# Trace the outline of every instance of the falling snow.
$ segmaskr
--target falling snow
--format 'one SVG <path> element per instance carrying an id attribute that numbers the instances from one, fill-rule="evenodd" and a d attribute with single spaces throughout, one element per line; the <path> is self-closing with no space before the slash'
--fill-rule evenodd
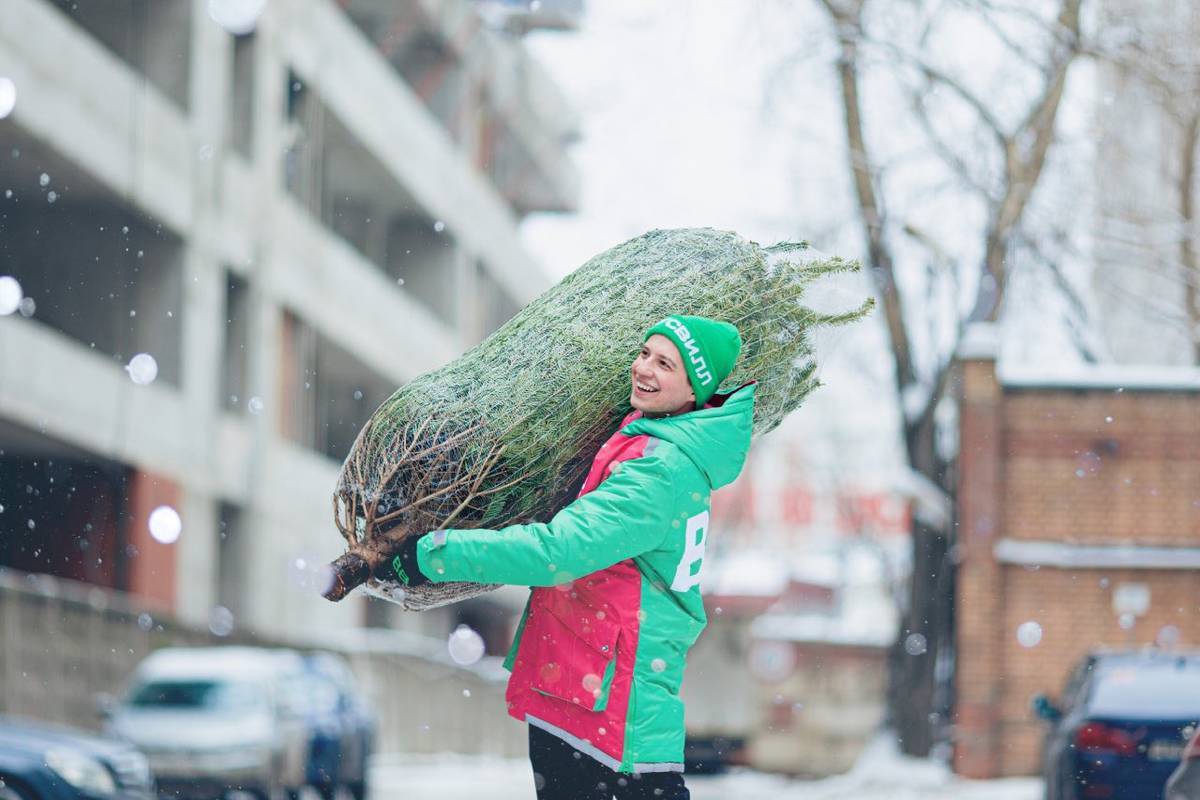
<path id="1" fill-rule="evenodd" d="M 13 276 L 0 276 L 0 316 L 7 316 L 17 311 L 23 297 L 23 292 L 20 283 Z"/>
<path id="2" fill-rule="evenodd" d="M 464 666 L 474 664 L 481 659 L 485 651 L 485 645 L 483 639 L 475 630 L 465 625 L 460 625 L 450 634 L 447 645 L 450 656 L 457 663 Z"/>
<path id="3" fill-rule="evenodd" d="M 156 508 L 151 512 L 148 522 L 148 526 L 152 537 L 157 541 L 164 544 L 172 544 L 178 540 L 182 530 L 182 521 L 177 511 L 172 507 L 164 505 Z"/>
<path id="4" fill-rule="evenodd" d="M 1016 637 L 1021 646 L 1028 648 L 1036 647 L 1041 642 L 1043 634 L 1041 625 L 1038 622 L 1030 620 L 1023 623 L 1019 626 L 1016 633 Z"/>
<path id="5" fill-rule="evenodd" d="M 132 358 L 125 368 L 134 384 L 148 385 L 156 379 L 158 372 L 158 366 L 154 357 L 146 353 L 139 353 Z"/>

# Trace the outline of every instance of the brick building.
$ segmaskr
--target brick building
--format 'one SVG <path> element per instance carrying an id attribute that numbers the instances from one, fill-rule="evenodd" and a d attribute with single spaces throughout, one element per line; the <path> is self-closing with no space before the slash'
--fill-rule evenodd
<path id="1" fill-rule="evenodd" d="M 1030 710 L 1031 697 L 1042 691 L 1057 699 L 1070 668 L 1090 649 L 1170 641 L 1186 647 L 1200 643 L 1200 369 L 1184 367 L 1089 366 L 1040 370 L 996 364 L 994 333 L 982 325 L 971 330 L 960 354 L 960 481 L 958 497 L 957 651 L 954 768 L 961 774 L 978 778 L 1037 773 L 1044 728 Z"/>

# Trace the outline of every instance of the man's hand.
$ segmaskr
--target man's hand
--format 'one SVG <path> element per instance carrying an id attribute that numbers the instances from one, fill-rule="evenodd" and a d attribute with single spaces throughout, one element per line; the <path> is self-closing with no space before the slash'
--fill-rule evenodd
<path id="1" fill-rule="evenodd" d="M 414 535 L 406 538 L 402 544 L 399 552 L 384 562 L 375 570 L 374 575 L 376 579 L 387 580 L 401 583 L 408 587 L 415 587 L 427 583 L 429 579 L 419 570 L 417 555 L 417 543 L 423 537 Z"/>

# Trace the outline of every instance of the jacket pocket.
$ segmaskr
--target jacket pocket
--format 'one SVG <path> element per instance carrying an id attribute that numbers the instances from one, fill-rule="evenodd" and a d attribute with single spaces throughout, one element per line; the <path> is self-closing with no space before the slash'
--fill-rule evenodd
<path id="1" fill-rule="evenodd" d="M 534 643 L 534 671 L 531 687 L 541 694 L 561 700 L 591 711 L 603 711 L 606 707 L 616 664 L 616 647 L 620 630 L 618 625 L 580 603 L 572 602 L 567 593 L 557 589 L 546 589 L 541 594 L 531 611 L 540 619 L 528 632 L 538 637 Z"/>

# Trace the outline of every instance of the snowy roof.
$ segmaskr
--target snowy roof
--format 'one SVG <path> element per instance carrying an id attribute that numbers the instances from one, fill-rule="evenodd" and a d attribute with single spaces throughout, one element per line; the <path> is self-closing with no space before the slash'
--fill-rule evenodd
<path id="1" fill-rule="evenodd" d="M 1200 368 L 1180 366 L 1112 364 L 1070 364 L 1066 365 L 1028 364 L 1016 364 L 1001 360 L 997 368 L 997 376 L 1003 386 L 1011 388 L 1092 388 L 1097 389 L 1169 391 L 1200 391 Z"/>
<path id="2" fill-rule="evenodd" d="M 879 647 L 887 647 L 896 639 L 897 627 L 894 618 L 884 614 L 874 618 L 864 616 L 849 620 L 839 615 L 804 614 L 800 615 L 778 614 L 768 614 L 757 617 L 750 628 L 756 638 L 788 641 Z"/>
<path id="3" fill-rule="evenodd" d="M 960 341 L 956 354 L 959 359 L 997 359 L 997 377 L 1002 385 L 1012 388 L 1066 388 L 1123 389 L 1169 391 L 1200 391 L 1200 368 L 1189 366 L 1108 363 L 1100 364 L 1052 362 L 1029 363 L 1007 358 L 999 358 L 999 330 L 994 323 L 978 322 L 967 326 Z"/>
<path id="4" fill-rule="evenodd" d="M 883 577 L 879 554 L 875 549 L 860 547 L 847 547 L 843 554 L 834 549 L 781 550 L 771 547 L 745 547 L 732 552 L 716 554 L 705 564 L 701 586 L 702 592 L 707 595 L 762 597 L 780 597 L 792 582 L 835 588 L 846 585 L 858 585 L 877 582 Z"/>
<path id="5" fill-rule="evenodd" d="M 982 322 L 976 322 L 968 325 L 964 331 L 958 345 L 956 354 L 959 359 L 983 359 L 996 358 L 999 350 L 999 335 L 997 327 L 994 323 Z"/>
<path id="6" fill-rule="evenodd" d="M 876 647 L 886 647 L 895 640 L 898 629 L 898 612 L 885 584 L 880 581 L 881 575 L 876 575 L 874 580 L 866 579 L 865 560 L 852 558 L 850 562 L 859 561 L 865 562 L 847 570 L 847 581 L 841 588 L 838 607 L 832 611 L 791 613 L 783 610 L 771 611 L 755 619 L 751 627 L 752 635 L 761 639 Z M 879 567 L 877 562 L 873 565 L 877 571 Z"/>
<path id="7" fill-rule="evenodd" d="M 776 555 L 764 550 L 743 550 L 713 558 L 706 565 L 701 577 L 703 594 L 733 596 L 778 597 L 786 588 L 789 580 L 790 565 Z"/>

